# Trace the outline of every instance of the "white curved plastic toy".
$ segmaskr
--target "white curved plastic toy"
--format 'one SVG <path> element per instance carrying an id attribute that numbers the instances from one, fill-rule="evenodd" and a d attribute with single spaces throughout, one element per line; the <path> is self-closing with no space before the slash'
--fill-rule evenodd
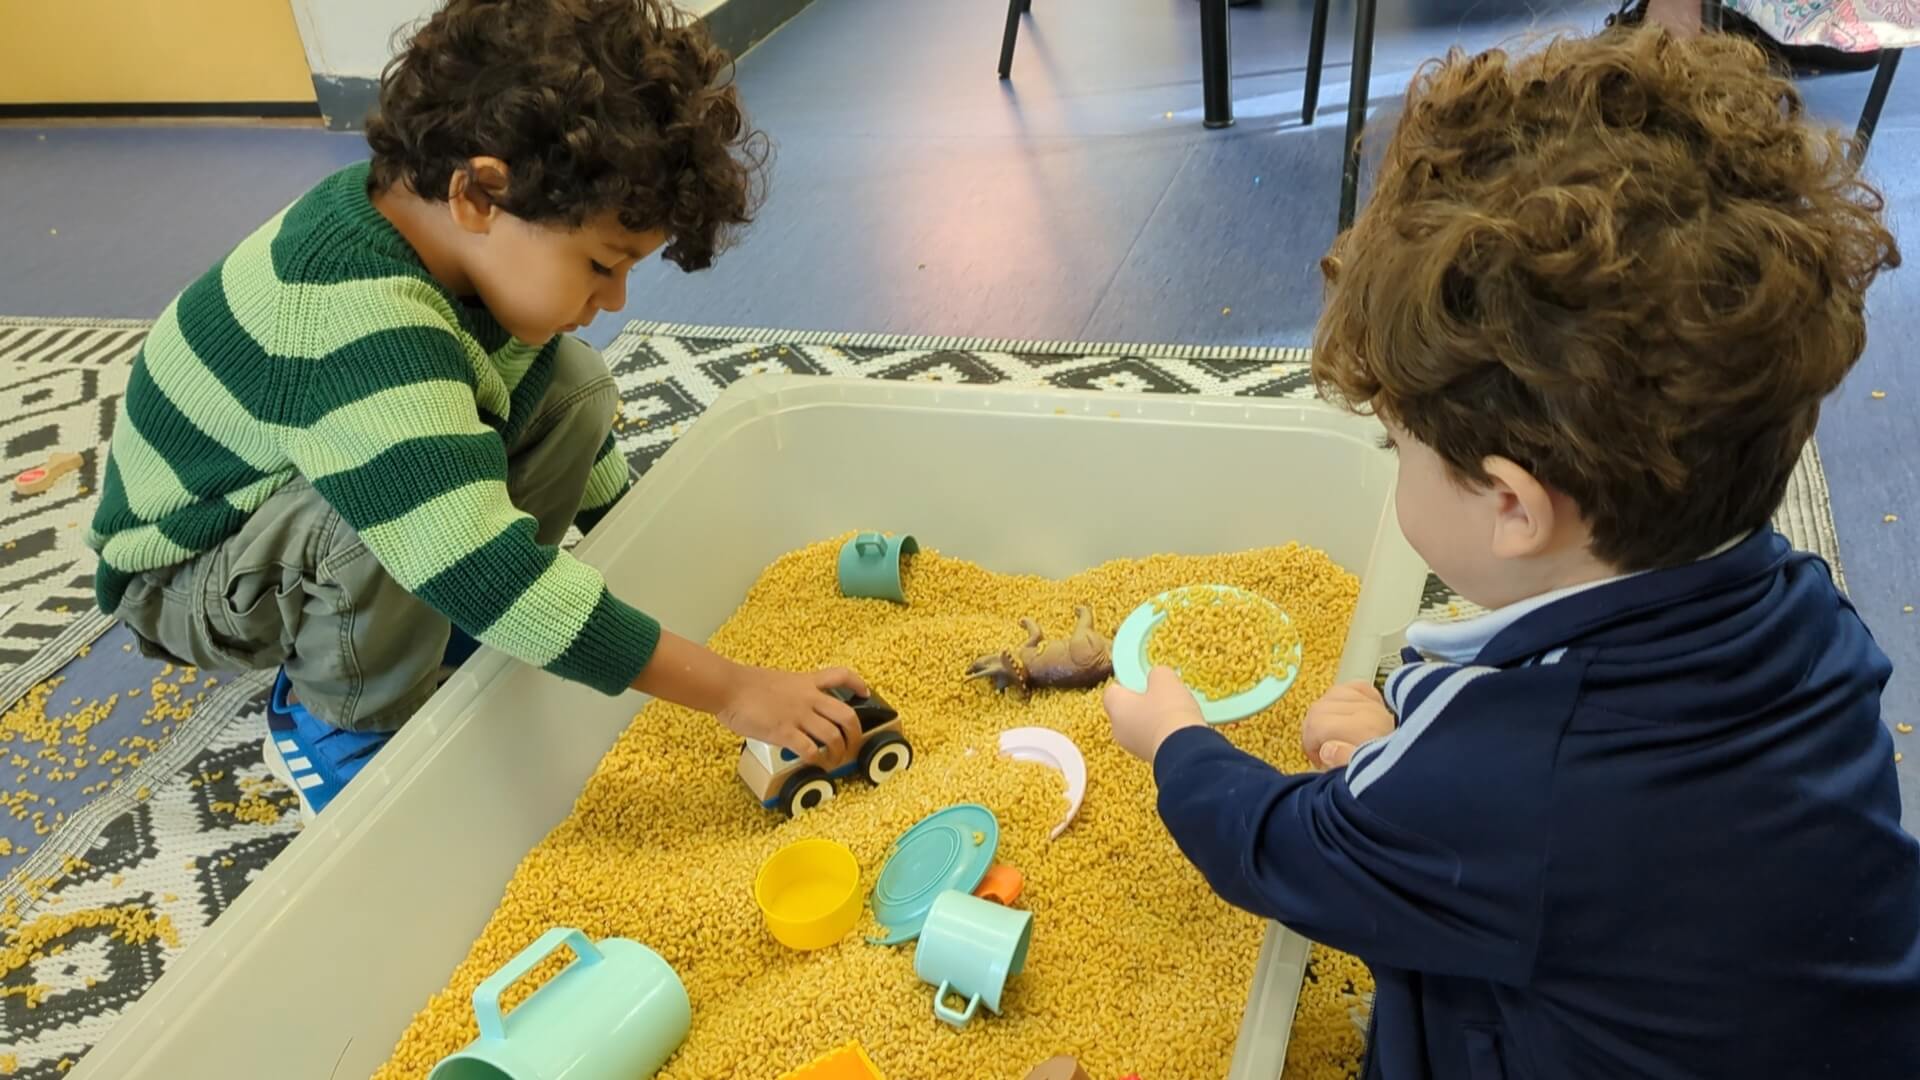
<path id="1" fill-rule="evenodd" d="M 1066 796 L 1069 804 L 1066 816 L 1051 832 L 1050 838 L 1057 838 L 1076 817 L 1084 798 L 1087 771 L 1083 755 L 1071 739 L 1054 729 L 1034 726 L 1007 730 L 1000 735 L 999 745 L 1001 754 L 1016 760 L 1040 763 L 1060 772 L 1066 779 Z"/>

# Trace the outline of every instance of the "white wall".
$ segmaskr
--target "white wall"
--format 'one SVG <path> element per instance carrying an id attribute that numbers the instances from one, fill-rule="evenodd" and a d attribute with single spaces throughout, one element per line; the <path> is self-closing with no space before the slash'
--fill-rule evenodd
<path id="1" fill-rule="evenodd" d="M 412 25 L 438 8 L 441 0 L 290 0 L 311 69 L 315 76 L 377 78 L 403 36 L 395 33 Z M 726 0 L 678 0 L 679 7 L 703 16 Z"/>
<path id="2" fill-rule="evenodd" d="M 320 77 L 377 79 L 402 35 L 396 33 L 432 13 L 439 5 L 438 0 L 290 0 L 312 73 Z"/>

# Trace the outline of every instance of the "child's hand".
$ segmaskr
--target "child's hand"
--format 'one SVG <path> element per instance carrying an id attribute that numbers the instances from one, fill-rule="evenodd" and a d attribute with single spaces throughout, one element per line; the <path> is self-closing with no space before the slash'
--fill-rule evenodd
<path id="1" fill-rule="evenodd" d="M 1359 745 L 1369 740 L 1390 734 L 1395 728 L 1395 718 L 1372 683 L 1364 680 L 1335 685 L 1307 710 L 1302 725 L 1302 745 L 1309 762 L 1317 769 L 1332 769 L 1346 765 Z"/>
<path id="2" fill-rule="evenodd" d="M 1206 726 L 1197 701 L 1173 669 L 1162 666 L 1150 671 L 1146 693 L 1135 693 L 1113 681 L 1104 692 L 1104 706 L 1109 715 L 1115 740 L 1128 753 L 1151 764 L 1161 744 L 1174 732 L 1186 727 Z"/>
<path id="3" fill-rule="evenodd" d="M 720 723 L 735 734 L 783 747 L 809 761 L 845 761 L 858 749 L 861 739 L 860 722 L 852 708 L 827 692 L 837 687 L 862 698 L 869 695 L 868 687 L 858 675 L 844 668 L 826 669 L 809 675 L 743 666 L 716 715 Z"/>

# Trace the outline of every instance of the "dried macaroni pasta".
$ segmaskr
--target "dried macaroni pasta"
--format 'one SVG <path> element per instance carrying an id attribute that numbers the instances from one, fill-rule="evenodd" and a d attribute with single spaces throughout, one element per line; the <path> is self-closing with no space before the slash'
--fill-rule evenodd
<path id="1" fill-rule="evenodd" d="M 1251 690 L 1270 675 L 1284 679 L 1297 636 L 1280 608 L 1260 597 L 1239 591 L 1222 591 L 1202 586 L 1177 590 L 1155 604 L 1165 616 L 1146 639 L 1147 659 L 1155 666 L 1169 666 L 1180 672 L 1183 683 L 1212 702 Z"/>
<path id="2" fill-rule="evenodd" d="M 739 741 L 702 715 L 651 702 L 597 767 L 569 816 L 525 858 L 473 949 L 416 1017 L 376 1080 L 423 1078 L 436 1061 L 475 1037 L 469 997 L 476 984 L 550 926 L 575 925 L 594 937 L 627 936 L 658 950 L 683 978 L 693 1002 L 693 1029 L 662 1080 L 769 1080 L 857 1037 L 889 1080 L 1020 1080 L 1032 1066 L 1058 1053 L 1076 1054 L 1094 1077 L 1137 1072 L 1149 1080 L 1198 1080 L 1226 1075 L 1265 924 L 1215 898 L 1157 821 L 1150 771 L 1113 745 L 1097 692 L 1036 692 L 1029 702 L 960 679 L 970 659 L 1019 641 L 1018 618 L 1033 616 L 1054 636 L 1068 631 L 1076 604 L 1091 604 L 1103 633 L 1144 599 L 1196 580 L 1238 585 L 1284 605 L 1307 646 L 1300 684 L 1274 709 L 1223 731 L 1238 744 L 1293 771 L 1307 767 L 1297 740 L 1304 707 L 1331 684 L 1359 583 L 1321 554 L 1298 546 L 1211 557 L 1160 557 L 1110 563 L 1061 582 L 999 574 L 929 551 L 916 556 L 907 606 L 840 598 L 835 582 L 836 539 L 787 554 L 770 566 L 711 644 L 741 661 L 799 670 L 840 663 L 854 667 L 897 709 L 917 754 L 912 768 L 878 789 L 848 779 L 833 802 L 792 822 L 760 808 L 734 774 Z M 763 929 L 750 892 L 757 865 L 780 846 L 810 836 L 834 838 L 855 851 L 869 888 L 894 839 L 927 813 L 962 800 L 988 804 L 1001 821 L 1000 859 L 1026 874 L 1020 905 L 1035 914 L 1027 971 L 1009 981 L 1001 1017 L 983 1016 L 958 1034 L 931 1016 L 931 989 L 914 976 L 912 946 L 877 948 L 862 941 L 870 923 L 827 950 L 803 954 L 780 947 Z M 1348 1010 L 1371 984 L 1355 960 L 1316 949 L 1289 1050 L 1288 1077 L 1347 1077 L 1356 1071 L 1362 1043 Z M 1045 768 L 997 758 L 998 733 L 1033 723 L 1067 732 L 1085 752 L 1090 777 L 1081 815 L 1056 842 L 1047 835 L 1065 810 L 1060 779 Z"/>

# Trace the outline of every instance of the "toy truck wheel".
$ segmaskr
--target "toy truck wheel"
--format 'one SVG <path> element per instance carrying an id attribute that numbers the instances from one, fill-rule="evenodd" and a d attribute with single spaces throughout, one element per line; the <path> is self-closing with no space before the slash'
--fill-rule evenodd
<path id="1" fill-rule="evenodd" d="M 789 778 L 782 790 L 780 807 L 790 817 L 795 817 L 802 813 L 816 809 L 834 797 L 835 791 L 832 781 L 824 772 L 816 768 L 808 767 L 797 771 Z"/>
<path id="2" fill-rule="evenodd" d="M 906 770 L 910 767 L 913 759 L 913 749 L 904 737 L 894 732 L 886 732 L 868 739 L 861 752 L 861 772 L 871 784 L 880 784 Z"/>

